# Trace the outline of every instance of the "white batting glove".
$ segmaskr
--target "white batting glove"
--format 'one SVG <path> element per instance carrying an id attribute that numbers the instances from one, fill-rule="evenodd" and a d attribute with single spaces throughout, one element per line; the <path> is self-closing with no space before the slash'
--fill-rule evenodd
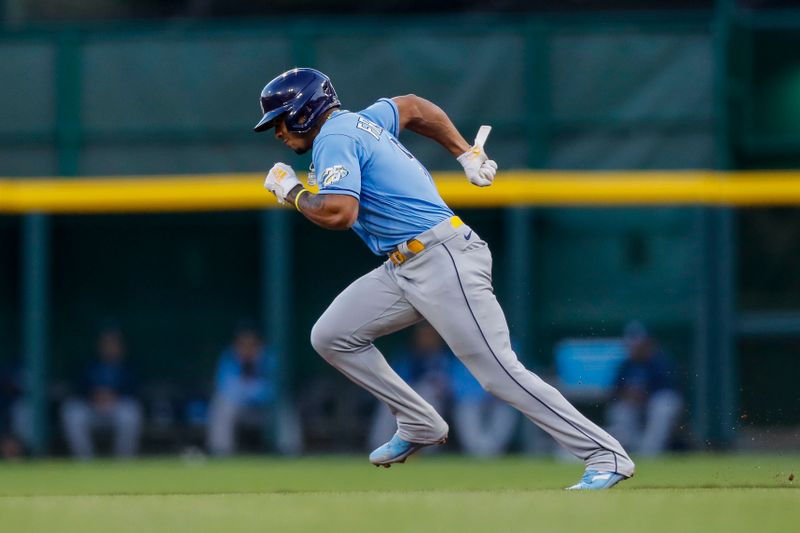
<path id="1" fill-rule="evenodd" d="M 458 157 L 457 160 L 462 166 L 469 182 L 480 187 L 485 187 L 491 185 L 496 174 L 497 168 L 497 163 L 489 159 L 485 152 L 483 147 L 491 130 L 491 126 L 482 126 L 477 134 L 474 145 L 469 150 Z"/>
<path id="2" fill-rule="evenodd" d="M 493 182 L 497 169 L 497 163 L 489 159 L 482 148 L 475 146 L 457 158 L 457 160 L 462 166 L 469 182 L 477 186 L 482 187 L 490 186 Z"/>
<path id="3" fill-rule="evenodd" d="M 264 182 L 264 187 L 275 195 L 280 205 L 289 205 L 286 199 L 286 195 L 297 186 L 301 184 L 294 171 L 289 165 L 279 162 L 272 166 Z"/>

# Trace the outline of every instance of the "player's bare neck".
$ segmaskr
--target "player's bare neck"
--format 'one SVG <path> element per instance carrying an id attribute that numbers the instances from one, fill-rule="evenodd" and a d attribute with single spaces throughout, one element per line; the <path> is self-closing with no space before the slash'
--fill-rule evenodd
<path id="1" fill-rule="evenodd" d="M 340 109 L 339 105 L 335 107 L 331 108 L 320 121 L 318 125 L 320 129 L 324 123 L 331 118 L 334 113 L 340 110 Z"/>
<path id="2" fill-rule="evenodd" d="M 307 134 L 309 136 L 312 143 L 315 139 L 319 133 L 324 124 L 330 119 L 333 114 L 341 108 L 337 107 L 332 108 L 323 116 L 321 118 Z"/>

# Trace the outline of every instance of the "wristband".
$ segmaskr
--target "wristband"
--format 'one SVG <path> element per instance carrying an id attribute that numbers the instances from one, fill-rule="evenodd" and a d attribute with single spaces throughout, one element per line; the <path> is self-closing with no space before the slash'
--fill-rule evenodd
<path id="1" fill-rule="evenodd" d="M 309 192 L 306 188 L 302 188 L 297 194 L 294 201 L 294 204 L 297 211 L 301 211 L 300 210 L 298 202 L 302 194 L 305 193 Z"/>

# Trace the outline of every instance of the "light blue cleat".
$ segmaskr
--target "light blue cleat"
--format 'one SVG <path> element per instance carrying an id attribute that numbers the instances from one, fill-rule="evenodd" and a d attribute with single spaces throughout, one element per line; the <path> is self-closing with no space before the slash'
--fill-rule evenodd
<path id="1" fill-rule="evenodd" d="M 369 456 L 370 462 L 376 466 L 381 466 L 388 468 L 394 463 L 404 463 L 407 458 L 424 447 L 446 442 L 446 437 L 440 441 L 432 443 L 413 443 L 404 440 L 395 434 L 388 442 L 375 449 Z"/>
<path id="2" fill-rule="evenodd" d="M 566 490 L 596 490 L 609 489 L 621 481 L 628 478 L 618 473 L 610 472 L 603 472 L 595 470 L 586 470 L 580 481 L 576 484 L 567 488 Z"/>

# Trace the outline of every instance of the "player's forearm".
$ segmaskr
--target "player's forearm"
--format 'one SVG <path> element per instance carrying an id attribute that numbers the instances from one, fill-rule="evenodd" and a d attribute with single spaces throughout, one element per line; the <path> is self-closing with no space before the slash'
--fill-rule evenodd
<path id="1" fill-rule="evenodd" d="M 335 230 L 345 230 L 350 228 L 355 222 L 357 215 L 357 210 L 353 213 L 352 208 L 340 200 L 338 196 L 324 195 L 316 195 L 309 191 L 301 194 L 298 201 L 297 196 L 304 188 L 297 185 L 287 196 L 287 201 L 296 206 L 298 210 L 308 219 L 323 228 Z"/>
<path id="2" fill-rule="evenodd" d="M 413 95 L 393 98 L 398 107 L 401 127 L 423 136 L 430 138 L 441 145 L 453 155 L 457 157 L 470 149 L 470 145 L 459 132 L 446 113 L 437 105 L 423 98 Z"/>

